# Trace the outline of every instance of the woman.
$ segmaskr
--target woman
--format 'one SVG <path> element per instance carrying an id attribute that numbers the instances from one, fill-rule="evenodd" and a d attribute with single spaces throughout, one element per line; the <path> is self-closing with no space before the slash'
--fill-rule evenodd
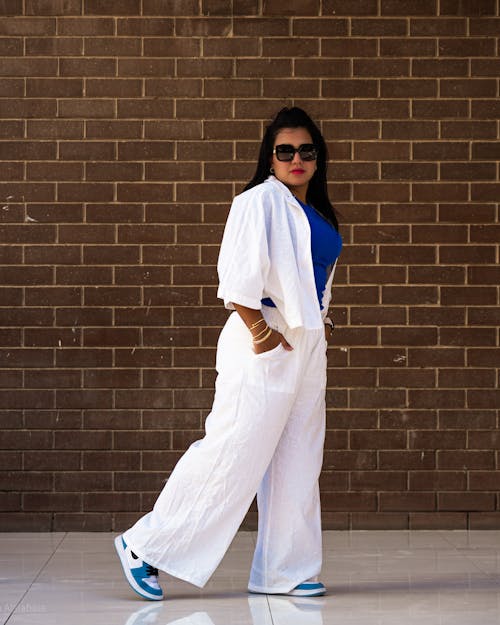
<path id="1" fill-rule="evenodd" d="M 318 580 L 322 558 L 320 507 L 318 480 L 322 463 L 325 423 L 326 343 L 333 326 L 327 315 L 335 264 L 342 245 L 335 214 L 328 198 L 326 180 L 327 148 L 319 130 L 303 109 L 283 108 L 265 131 L 255 177 L 233 201 L 223 236 L 218 265 L 219 283 L 218 295 L 232 311 L 219 337 L 216 361 L 217 376 L 214 403 L 206 422 L 206 437 L 192 444 L 173 470 L 152 511 L 114 541 L 126 576 L 133 589 L 146 599 L 163 599 L 157 576 L 160 569 L 202 588 L 224 556 L 256 493 L 259 515 L 258 535 L 249 582 L 250 592 L 311 596 L 325 594 L 325 587 Z"/>

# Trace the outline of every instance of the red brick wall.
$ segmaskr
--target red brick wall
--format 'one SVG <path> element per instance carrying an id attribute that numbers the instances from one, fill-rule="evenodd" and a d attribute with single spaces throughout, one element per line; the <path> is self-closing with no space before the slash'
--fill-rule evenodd
<path id="1" fill-rule="evenodd" d="M 226 313 L 216 295 L 216 257 L 230 200 L 251 176 L 264 123 L 284 104 L 302 105 L 320 122 L 331 151 L 330 193 L 338 209 L 345 244 L 334 291 L 335 342 L 329 350 L 328 427 L 322 488 L 325 527 L 348 528 L 500 527 L 498 283 L 499 111 L 498 0 L 178 0 L 0 0 L 0 28 L 1 288 L 0 293 L 1 529 L 119 529 L 149 509 L 171 468 L 192 440 L 199 438 L 213 397 L 215 343 Z"/>

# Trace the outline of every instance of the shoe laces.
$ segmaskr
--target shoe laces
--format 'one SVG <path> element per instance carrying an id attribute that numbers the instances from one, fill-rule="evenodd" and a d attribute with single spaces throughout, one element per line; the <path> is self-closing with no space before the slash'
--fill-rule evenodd
<path id="1" fill-rule="evenodd" d="M 149 564 L 145 563 L 146 572 L 148 575 L 149 576 L 153 576 L 157 577 L 158 575 L 158 569 Z"/>
<path id="2" fill-rule="evenodd" d="M 148 576 L 153 576 L 158 577 L 158 569 L 149 564 L 148 564 L 144 562 L 145 569 Z M 139 558 L 135 553 L 131 551 L 131 554 L 134 559 L 139 559 Z"/>

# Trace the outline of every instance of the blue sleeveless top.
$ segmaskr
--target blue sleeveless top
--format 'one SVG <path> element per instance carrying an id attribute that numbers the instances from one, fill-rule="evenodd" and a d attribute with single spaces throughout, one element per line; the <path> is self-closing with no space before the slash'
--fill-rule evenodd
<path id="1" fill-rule="evenodd" d="M 311 249 L 314 275 L 318 299 L 321 309 L 323 308 L 322 303 L 322 299 L 327 280 L 327 270 L 336 260 L 340 254 L 342 247 L 342 238 L 333 225 L 328 222 L 324 217 L 311 206 L 302 202 L 296 198 L 298 202 L 303 209 L 308 219 L 311 232 Z M 269 298 L 265 298 L 261 300 L 264 305 L 276 307 L 273 301 Z"/>

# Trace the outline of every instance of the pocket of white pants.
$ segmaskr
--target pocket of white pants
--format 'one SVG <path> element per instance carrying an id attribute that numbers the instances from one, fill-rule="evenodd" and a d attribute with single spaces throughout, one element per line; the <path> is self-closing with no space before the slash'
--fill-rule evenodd
<path id="1" fill-rule="evenodd" d="M 278 345 L 270 350 L 264 351 L 266 352 L 256 353 L 254 351 L 254 357 L 260 360 L 260 359 L 264 359 L 271 358 L 274 356 L 278 355 L 281 353 L 286 353 L 287 350 L 285 350 L 281 342 Z"/>

